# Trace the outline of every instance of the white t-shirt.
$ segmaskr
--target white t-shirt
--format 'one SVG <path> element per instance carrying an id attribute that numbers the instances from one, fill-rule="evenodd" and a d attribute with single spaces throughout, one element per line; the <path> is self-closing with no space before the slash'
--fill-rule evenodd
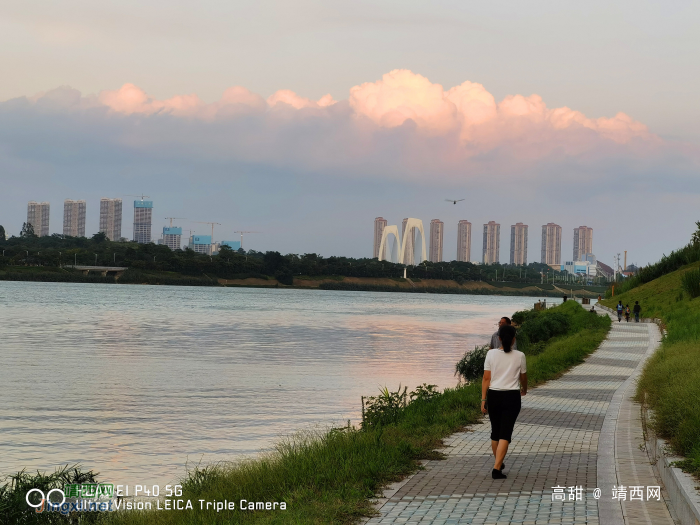
<path id="1" fill-rule="evenodd" d="M 501 348 L 497 349 L 492 349 L 487 352 L 484 367 L 484 371 L 491 371 L 491 380 L 489 389 L 496 390 L 520 390 L 519 378 L 521 373 L 526 373 L 526 358 L 525 354 L 517 350 L 512 350 L 507 353 Z"/>

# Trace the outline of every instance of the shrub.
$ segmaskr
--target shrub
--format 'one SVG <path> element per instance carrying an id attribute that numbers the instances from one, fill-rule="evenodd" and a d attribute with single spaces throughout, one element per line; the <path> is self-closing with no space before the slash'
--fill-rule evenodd
<path id="1" fill-rule="evenodd" d="M 548 311 L 526 320 L 521 327 L 520 333 L 527 336 L 529 343 L 536 343 L 546 341 L 556 336 L 566 334 L 570 326 L 569 318 L 566 314 L 556 311 Z"/>
<path id="2" fill-rule="evenodd" d="M 363 411 L 363 418 L 361 426 L 365 429 L 382 426 L 389 424 L 397 424 L 401 409 L 406 406 L 406 398 L 407 386 L 402 389 L 400 384 L 397 392 L 391 392 L 386 386 L 380 389 L 380 395 L 365 398 L 365 403 Z"/>
<path id="3" fill-rule="evenodd" d="M 681 279 L 682 288 L 690 297 L 692 299 L 700 296 L 700 269 L 691 269 L 682 274 Z"/>
<path id="4" fill-rule="evenodd" d="M 485 345 L 481 346 L 477 346 L 473 351 L 465 353 L 464 355 L 456 365 L 455 371 L 455 375 L 459 375 L 465 382 L 471 382 L 481 377 L 483 373 L 485 359 L 489 349 L 489 345 Z"/>

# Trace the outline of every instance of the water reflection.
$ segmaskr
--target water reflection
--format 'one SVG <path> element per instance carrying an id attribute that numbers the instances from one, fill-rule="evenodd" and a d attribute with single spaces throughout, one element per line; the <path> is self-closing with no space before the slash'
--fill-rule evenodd
<path id="1" fill-rule="evenodd" d="M 269 446 L 281 435 L 312 425 L 325 425 L 359 417 L 360 395 L 376 394 L 378 386 L 398 387 L 399 382 L 412 388 L 425 381 L 442 387 L 455 385 L 454 365 L 465 350 L 489 339 L 499 317 L 532 305 L 532 298 L 291 290 L 219 289 L 1 282 L 0 369 L 0 433 L 0 474 L 26 468 L 43 470 L 74 461 L 101 472 L 102 478 L 117 483 L 170 483 L 183 473 L 185 462 L 214 461 L 254 453 Z"/>

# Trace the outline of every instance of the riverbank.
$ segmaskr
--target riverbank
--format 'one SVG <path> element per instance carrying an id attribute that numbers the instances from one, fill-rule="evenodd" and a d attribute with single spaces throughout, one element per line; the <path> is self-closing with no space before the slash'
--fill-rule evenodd
<path id="1" fill-rule="evenodd" d="M 670 443 L 674 453 L 686 458 L 678 466 L 700 478 L 700 406 L 697 402 L 700 397 L 700 360 L 698 356 L 700 349 L 700 296 L 694 296 L 700 286 L 700 263 L 695 262 L 603 301 L 603 305 L 614 309 L 619 300 L 633 308 L 636 300 L 641 304 L 643 318 L 659 318 L 665 326 L 667 331 L 660 348 L 649 360 L 642 373 L 637 391 L 637 401 L 647 403 L 654 413 L 651 423 L 655 432 Z"/>
<path id="2" fill-rule="evenodd" d="M 519 296 L 548 297 L 562 297 L 565 293 L 570 297 L 582 297 L 595 298 L 605 292 L 605 287 L 599 287 L 574 285 L 525 283 L 497 281 L 462 281 L 443 279 L 412 279 L 381 277 L 323 276 L 293 276 L 291 284 L 284 284 L 276 278 L 260 274 L 243 274 L 235 278 L 226 279 L 208 275 L 188 275 L 177 272 L 129 269 L 120 276 L 103 276 L 99 272 L 87 273 L 60 267 L 6 267 L 0 268 L 0 281 L 68 282 L 79 283 L 130 284 L 183 286 L 214 286 L 260 288 L 280 288 L 386 292 L 457 294 Z"/>
<path id="3" fill-rule="evenodd" d="M 199 523 L 203 524 L 244 523 L 356 523 L 360 518 L 374 514 L 371 499 L 385 485 L 417 470 L 421 459 L 441 459 L 439 449 L 447 436 L 480 420 L 480 381 L 435 394 L 427 387 L 405 395 L 410 401 L 403 405 L 401 391 L 387 391 L 378 397 L 386 399 L 386 412 L 391 419 L 378 424 L 369 421 L 360 428 L 349 426 L 316 433 L 301 433 L 280 442 L 272 453 L 253 460 L 236 463 L 223 463 L 191 471 L 184 480 L 182 499 L 194 501 L 196 510 L 118 513 L 103 515 L 103 523 L 125 525 Z M 549 339 L 543 347 L 537 347 L 537 355 L 528 355 L 528 373 L 532 387 L 559 376 L 593 352 L 605 337 L 609 326 L 609 319 L 592 315 L 575 302 L 568 303 L 548 311 L 547 315 L 559 314 L 567 319 L 567 332 Z M 265 502 L 286 502 L 287 510 L 249 512 L 238 509 L 240 499 Z M 214 509 L 197 510 L 199 501 L 235 501 L 236 510 L 218 512 Z"/>

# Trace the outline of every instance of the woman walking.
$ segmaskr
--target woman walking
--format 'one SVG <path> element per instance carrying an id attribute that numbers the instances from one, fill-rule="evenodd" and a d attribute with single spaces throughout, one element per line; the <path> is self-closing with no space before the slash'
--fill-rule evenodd
<path id="1" fill-rule="evenodd" d="M 492 476 L 493 479 L 506 479 L 507 475 L 503 474 L 504 465 L 503 461 L 511 441 L 514 425 L 521 408 L 521 397 L 527 394 L 526 356 L 521 352 L 513 349 L 516 332 L 515 328 L 509 324 L 500 327 L 498 333 L 501 344 L 500 348 L 489 350 L 486 356 L 482 384 L 482 413 L 488 413 L 491 424 L 491 442 L 495 460 Z"/>

